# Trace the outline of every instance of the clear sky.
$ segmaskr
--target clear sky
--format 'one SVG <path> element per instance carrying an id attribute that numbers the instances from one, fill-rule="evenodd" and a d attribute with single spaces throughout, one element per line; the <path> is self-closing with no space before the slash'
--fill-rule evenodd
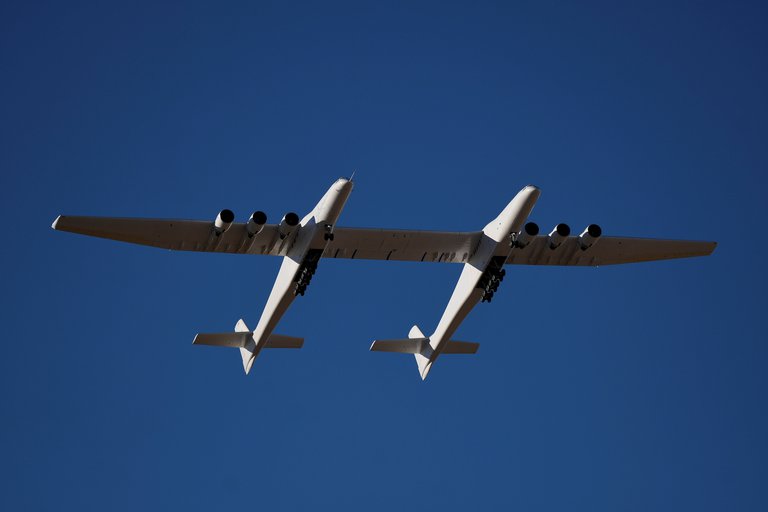
<path id="1" fill-rule="evenodd" d="M 766 173 L 768 161 L 768 14 L 764 2 L 565 2 L 365 3 L 313 3 L 3 2 L 0 9 L 0 208 L 5 219 L 0 354 L 0 510 L 589 510 L 765 510 L 768 505 L 768 348 L 766 344 Z M 230 331 L 239 317 L 255 325 L 281 262 L 274 258 L 172 252 L 55 232 L 48 227 L 58 214 L 212 219 L 221 208 L 231 208 L 241 221 L 257 208 L 276 220 L 289 210 L 305 214 L 333 181 L 357 169 L 356 184 L 339 225 L 446 230 L 479 230 L 528 182 L 543 190 L 532 216 L 544 229 L 566 221 L 576 230 L 599 222 L 605 234 L 717 240 L 719 249 L 709 258 L 598 268 L 511 268 L 493 303 L 476 307 L 455 337 L 482 343 L 478 355 L 443 357 L 422 383 L 412 357 L 368 352 L 372 338 L 403 338 L 415 322 L 428 332 L 435 327 L 461 269 L 458 265 L 323 260 L 306 295 L 295 302 L 276 332 L 307 338 L 302 351 L 266 351 L 246 378 L 236 351 L 191 345 L 195 332 Z"/>

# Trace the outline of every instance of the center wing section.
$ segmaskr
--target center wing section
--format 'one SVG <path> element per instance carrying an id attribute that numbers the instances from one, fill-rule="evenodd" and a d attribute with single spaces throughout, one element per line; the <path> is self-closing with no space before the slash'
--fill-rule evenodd
<path id="1" fill-rule="evenodd" d="M 330 243 L 322 256 L 327 258 L 365 259 L 380 260 L 445 262 L 450 263 L 465 263 L 476 248 L 482 236 L 482 232 L 449 232 L 335 227 L 334 238 Z"/>
<path id="2" fill-rule="evenodd" d="M 250 238 L 245 223 L 232 223 L 226 231 L 217 235 L 211 221 L 101 217 L 79 216 L 59 216 L 52 225 L 53 229 L 120 241 L 174 250 L 212 252 L 282 255 L 283 248 L 277 233 L 278 226 L 268 224 L 257 234 Z"/>

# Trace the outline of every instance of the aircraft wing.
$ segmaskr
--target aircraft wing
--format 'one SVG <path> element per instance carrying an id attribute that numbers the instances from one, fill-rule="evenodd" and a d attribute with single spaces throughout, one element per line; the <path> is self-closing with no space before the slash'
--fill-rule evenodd
<path id="1" fill-rule="evenodd" d="M 284 255 L 286 248 L 278 241 L 276 224 L 267 224 L 256 236 L 248 237 L 245 223 L 233 223 L 230 228 L 219 236 L 214 235 L 211 221 L 73 216 L 59 216 L 51 226 L 57 230 L 174 250 L 232 253 Z M 463 263 L 467 261 L 476 248 L 482 236 L 482 232 L 448 232 L 335 227 L 333 239 L 326 248 L 323 257 L 332 258 Z M 707 242 L 616 237 L 603 236 L 589 249 L 581 250 L 577 237 L 569 237 L 555 250 L 548 249 L 548 236 L 536 236 L 524 249 L 514 249 L 507 260 L 507 264 L 583 266 L 595 266 L 710 255 L 716 246 L 716 242 Z"/>
<path id="2" fill-rule="evenodd" d="M 476 248 L 483 232 L 445 232 L 383 229 L 348 228 L 337 227 L 334 231 L 335 236 L 322 257 L 335 258 L 464 263 Z M 524 249 L 514 249 L 507 260 L 507 264 L 580 266 L 595 266 L 711 255 L 716 246 L 716 242 L 710 242 L 602 236 L 591 248 L 582 251 L 577 236 L 568 237 L 556 250 L 549 249 L 548 236 L 537 236 Z"/>
<path id="3" fill-rule="evenodd" d="M 245 223 L 233 223 L 228 230 L 217 237 L 213 231 L 213 223 L 209 221 L 127 218 L 76 216 L 59 216 L 52 225 L 52 229 L 126 242 L 174 250 L 233 253 L 263 254 L 282 255 L 280 243 L 275 243 L 277 236 L 277 226 L 268 224 L 264 226 L 261 232 L 249 239 Z"/>
<path id="4" fill-rule="evenodd" d="M 360 259 L 462 263 L 466 262 L 476 248 L 482 236 L 482 232 L 448 232 L 335 227 L 334 232 L 334 240 L 330 242 L 323 255 L 326 258 L 337 258 Z"/>
<path id="5" fill-rule="evenodd" d="M 591 248 L 582 251 L 577 237 L 569 237 L 555 251 L 549 248 L 548 236 L 537 236 L 523 249 L 514 249 L 505 263 L 510 264 L 581 266 L 596 266 L 702 256 L 710 255 L 716 247 L 716 242 L 675 240 L 602 236 Z"/>
<path id="6" fill-rule="evenodd" d="M 213 223 L 209 221 L 78 216 L 59 216 L 52 225 L 53 229 L 120 241 L 174 250 L 234 253 L 284 255 L 277 236 L 277 225 L 266 224 L 260 233 L 248 239 L 245 223 L 233 223 L 229 229 L 218 237 L 213 234 Z M 411 261 L 466 262 L 482 236 L 482 232 L 449 232 L 352 228 L 335 227 L 334 232 L 334 241 L 330 242 L 323 257 L 340 258 Z"/>

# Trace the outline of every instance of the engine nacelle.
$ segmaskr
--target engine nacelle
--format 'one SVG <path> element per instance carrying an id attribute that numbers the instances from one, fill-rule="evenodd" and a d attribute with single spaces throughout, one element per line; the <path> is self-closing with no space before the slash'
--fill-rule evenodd
<path id="1" fill-rule="evenodd" d="M 214 222 L 214 230 L 216 235 L 219 236 L 228 230 L 233 222 L 235 217 L 233 212 L 228 209 L 223 209 L 217 216 Z"/>
<path id="2" fill-rule="evenodd" d="M 603 233 L 599 225 L 595 224 L 590 224 L 579 236 L 579 245 L 582 250 L 586 250 L 595 244 Z"/>
<path id="3" fill-rule="evenodd" d="M 550 249 L 555 249 L 560 246 L 565 239 L 570 235 L 571 231 L 569 226 L 565 223 L 561 223 L 555 226 L 555 227 L 549 235 L 549 245 Z"/>
<path id="4" fill-rule="evenodd" d="M 539 226 L 532 222 L 528 222 L 518 234 L 517 232 L 514 243 L 514 246 L 518 248 L 523 248 L 527 246 L 539 233 Z"/>
<path id="5" fill-rule="evenodd" d="M 297 214 L 292 212 L 288 212 L 282 219 L 278 227 L 278 232 L 281 240 L 287 237 L 296 227 L 299 223 L 299 218 Z"/>
<path id="6" fill-rule="evenodd" d="M 246 225 L 249 238 L 256 235 L 261 232 L 263 228 L 267 221 L 267 217 L 265 213 L 261 211 L 255 211 L 250 217 Z"/>

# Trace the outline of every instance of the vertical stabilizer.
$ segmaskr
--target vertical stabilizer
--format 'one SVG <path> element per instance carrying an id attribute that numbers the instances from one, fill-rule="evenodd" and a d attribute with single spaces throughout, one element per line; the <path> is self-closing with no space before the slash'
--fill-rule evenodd
<path id="1" fill-rule="evenodd" d="M 417 364 L 420 376 L 424 381 L 431 367 L 431 363 L 428 357 L 423 352 L 414 354 Z M 411 329 L 408 336 L 412 339 L 415 338 L 425 338 L 427 342 L 422 346 L 427 350 L 431 349 L 428 338 L 424 335 L 418 326 L 414 325 Z"/>
<path id="2" fill-rule="evenodd" d="M 248 374 L 255 360 L 255 354 L 254 354 L 256 347 L 255 343 L 252 337 L 249 337 L 246 342 L 245 346 L 239 348 L 241 354 L 243 366 L 246 375 Z M 243 319 L 239 319 L 235 327 L 236 332 L 250 332 L 250 330 L 245 323 Z"/>

